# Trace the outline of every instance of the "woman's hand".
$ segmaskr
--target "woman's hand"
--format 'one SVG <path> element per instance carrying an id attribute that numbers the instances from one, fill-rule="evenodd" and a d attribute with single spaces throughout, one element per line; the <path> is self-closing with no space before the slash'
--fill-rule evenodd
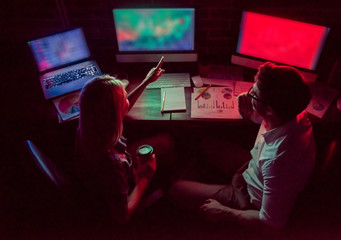
<path id="1" fill-rule="evenodd" d="M 144 81 L 148 82 L 148 84 L 155 81 L 163 74 L 165 70 L 159 67 L 153 67 L 148 73 L 146 76 L 145 80 Z"/>
<path id="2" fill-rule="evenodd" d="M 154 175 L 156 170 L 156 159 L 155 154 L 152 154 L 152 155 L 147 161 L 143 162 L 141 160 L 138 156 L 137 159 L 137 163 L 135 169 L 135 179 L 137 183 L 141 178 L 146 178 L 150 180 Z"/>

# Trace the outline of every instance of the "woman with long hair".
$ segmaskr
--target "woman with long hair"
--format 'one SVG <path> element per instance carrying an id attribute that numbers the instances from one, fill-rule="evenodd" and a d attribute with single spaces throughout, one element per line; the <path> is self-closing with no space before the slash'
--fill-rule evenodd
<path id="1" fill-rule="evenodd" d="M 151 69 L 141 84 L 128 94 L 120 81 L 111 76 L 107 75 L 101 76 L 93 79 L 85 85 L 80 94 L 80 112 L 79 125 L 76 136 L 75 166 L 77 175 L 85 187 L 92 198 L 103 212 L 116 222 L 126 222 L 130 218 L 137 208 L 156 170 L 156 158 L 154 153 L 146 164 L 134 164 L 134 170 L 131 156 L 127 150 L 126 139 L 122 136 L 123 128 L 123 120 L 126 115 L 148 84 L 155 81 L 161 76 L 164 71 L 159 65 Z"/>

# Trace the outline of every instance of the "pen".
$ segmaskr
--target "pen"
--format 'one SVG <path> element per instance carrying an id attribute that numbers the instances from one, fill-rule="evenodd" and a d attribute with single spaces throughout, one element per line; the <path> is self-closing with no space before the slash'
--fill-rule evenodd
<path id="1" fill-rule="evenodd" d="M 197 100 L 211 87 L 211 84 L 209 84 L 199 95 L 194 99 Z"/>
<path id="2" fill-rule="evenodd" d="M 165 104 L 166 95 L 166 92 L 165 90 L 163 94 L 162 105 L 161 112 L 165 111 L 164 110 Z"/>

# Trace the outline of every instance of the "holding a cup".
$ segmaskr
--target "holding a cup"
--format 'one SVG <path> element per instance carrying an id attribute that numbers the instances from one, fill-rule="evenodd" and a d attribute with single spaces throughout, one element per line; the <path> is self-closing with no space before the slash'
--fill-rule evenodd
<path id="1" fill-rule="evenodd" d="M 138 178 L 147 177 L 145 178 L 151 179 L 153 176 L 156 170 L 156 160 L 155 155 L 153 152 L 153 148 L 149 145 L 141 145 L 136 151 L 137 160 L 135 168 L 135 172 Z"/>

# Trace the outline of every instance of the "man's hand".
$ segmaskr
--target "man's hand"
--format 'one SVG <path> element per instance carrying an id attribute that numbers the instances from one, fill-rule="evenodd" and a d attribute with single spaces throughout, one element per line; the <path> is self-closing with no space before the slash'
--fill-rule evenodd
<path id="1" fill-rule="evenodd" d="M 242 93 L 237 97 L 238 107 L 239 112 L 243 118 L 250 119 L 252 112 L 253 112 L 251 100 L 247 95 L 247 93 Z"/>
<path id="2" fill-rule="evenodd" d="M 217 201 L 213 199 L 209 199 L 205 201 L 205 202 L 200 208 L 200 210 L 204 213 L 207 218 L 213 221 L 217 221 L 226 220 L 233 218 L 232 209 L 228 207 L 223 205 Z"/>

